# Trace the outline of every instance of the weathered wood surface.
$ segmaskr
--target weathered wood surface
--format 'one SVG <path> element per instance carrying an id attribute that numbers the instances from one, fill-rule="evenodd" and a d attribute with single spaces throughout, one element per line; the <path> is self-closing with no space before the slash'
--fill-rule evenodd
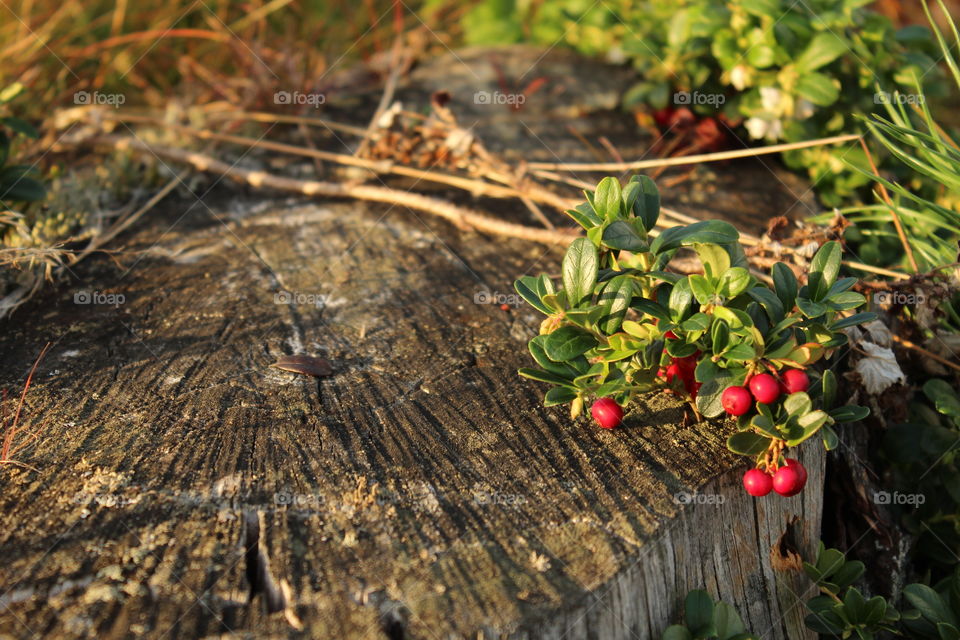
<path id="1" fill-rule="evenodd" d="M 811 487 L 795 499 L 749 500 L 736 485 L 743 466 L 723 450 L 724 429 L 706 423 L 682 428 L 680 406 L 658 396 L 631 412 L 627 427 L 610 433 L 540 407 L 538 386 L 515 377 L 537 317 L 525 309 L 505 313 L 495 304 L 475 304 L 479 292 L 506 293 L 516 273 L 557 267 L 558 254 L 522 243 L 497 241 L 423 223 L 408 212 L 332 204 L 267 210 L 223 225 L 210 219 L 163 232 L 178 210 L 141 234 L 140 248 L 160 242 L 127 276 L 110 265 L 41 299 L 4 327 L 4 383 L 13 384 L 45 341 L 55 342 L 31 395 L 31 415 L 50 422 L 30 461 L 41 471 L 2 470 L 3 629 L 15 637 L 200 637 L 229 632 L 281 636 L 364 638 L 387 637 L 435 638 L 513 635 L 531 638 L 654 637 L 676 613 L 686 589 L 703 586 L 744 607 L 746 620 L 765 637 L 778 638 L 798 609 L 776 602 L 769 550 L 791 516 L 799 516 L 800 546 L 807 552 L 819 529 L 820 457 L 809 459 Z M 288 606 L 304 626 L 298 633 L 282 614 L 267 616 L 260 598 L 245 606 L 260 559 L 245 533 L 250 517 L 263 523 L 259 538 L 273 584 L 289 584 Z M 320 381 L 268 368 L 278 355 L 310 352 L 333 362 L 336 374 Z M 73 304 L 80 290 L 123 294 L 119 307 Z M 674 496 L 697 491 L 725 502 L 684 508 Z M 276 304 L 285 291 L 302 304 Z"/>
<path id="2" fill-rule="evenodd" d="M 677 618 L 687 589 L 704 588 L 738 607 L 749 627 L 765 638 L 805 638 L 797 598 L 808 585 L 770 552 L 796 516 L 792 539 L 778 545 L 777 558 L 793 544 L 808 556 L 819 538 L 823 457 L 811 446 L 803 458 L 811 474 L 808 489 L 796 498 L 750 500 L 738 486 L 744 463 L 725 452 L 723 424 L 682 425 L 680 404 L 658 395 L 631 410 L 626 427 L 609 433 L 540 405 L 541 387 L 515 375 L 528 361 L 524 346 L 539 322 L 533 311 L 477 302 L 512 293 L 511 282 L 521 273 L 558 272 L 561 253 L 528 243 L 481 236 L 401 209 L 352 203 L 268 201 L 251 208 L 249 194 L 159 208 L 130 241 L 119 266 L 105 259 L 88 263 L 2 324 L 0 386 L 16 388 L 44 343 L 54 342 L 29 397 L 29 419 L 49 422 L 27 459 L 39 472 L 0 467 L 0 587 L 0 637 L 97 638 L 305 637 L 326 638 L 649 638 Z M 707 170 L 725 179 L 693 212 L 709 217 L 737 215 L 739 198 L 753 198 L 748 217 L 783 214 L 771 198 L 741 194 L 743 174 L 733 166 Z M 314 354 L 330 359 L 335 375 L 317 380 L 268 367 L 283 354 Z M 120 305 L 75 304 L 74 296 L 82 291 L 124 295 Z M 497 204 L 496 214 L 521 218 L 523 207 Z M 675 191 L 667 204 L 685 199 Z"/>

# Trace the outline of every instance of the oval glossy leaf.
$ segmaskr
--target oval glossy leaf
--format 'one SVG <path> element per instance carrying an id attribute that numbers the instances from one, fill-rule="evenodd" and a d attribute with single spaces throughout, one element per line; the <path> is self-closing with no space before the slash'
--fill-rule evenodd
<path id="1" fill-rule="evenodd" d="M 616 220 L 607 226 L 603 233 L 603 243 L 610 248 L 635 252 L 645 252 L 649 249 L 645 240 L 635 228 L 628 222 L 624 220 Z"/>
<path id="2" fill-rule="evenodd" d="M 739 239 L 739 234 L 734 226 L 727 222 L 716 220 L 708 220 L 681 227 L 674 227 L 663 232 L 654 240 L 651 246 L 651 253 L 660 253 L 697 243 L 729 244 L 735 242 Z"/>
<path id="3" fill-rule="evenodd" d="M 567 293 L 568 303 L 573 307 L 579 306 L 583 300 L 591 295 L 597 280 L 598 268 L 598 256 L 597 249 L 588 238 L 577 238 L 570 245 L 563 260 L 562 272 L 564 287 Z"/>
<path id="4" fill-rule="evenodd" d="M 750 456 L 756 456 L 767 450 L 771 442 L 771 438 L 763 436 L 751 431 L 745 431 L 732 434 L 727 441 L 728 450 L 741 455 Z"/>
<path id="5" fill-rule="evenodd" d="M 548 339 L 543 342 L 547 357 L 556 362 L 565 362 L 583 354 L 598 345 L 596 338 L 585 330 L 572 326 L 564 326 L 549 334 Z"/>
<path id="6" fill-rule="evenodd" d="M 648 232 L 654 228 L 659 217 L 660 207 L 660 195 L 657 187 L 654 181 L 649 177 L 645 175 L 635 175 L 631 177 L 631 183 L 638 183 L 642 191 L 633 202 L 632 212 L 641 222 L 644 228 Z"/>

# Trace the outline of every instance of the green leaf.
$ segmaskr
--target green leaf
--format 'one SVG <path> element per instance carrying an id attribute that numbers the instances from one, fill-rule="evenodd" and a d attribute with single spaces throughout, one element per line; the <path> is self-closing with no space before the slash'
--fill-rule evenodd
<path id="1" fill-rule="evenodd" d="M 607 312 L 601 321 L 601 327 L 604 333 L 608 335 L 615 333 L 619 328 L 632 299 L 634 288 L 634 282 L 632 278 L 625 275 L 613 277 L 606 285 L 598 300 Z"/>
<path id="2" fill-rule="evenodd" d="M 714 298 L 716 293 L 710 282 L 705 276 L 697 274 L 692 274 L 687 277 L 690 289 L 700 305 L 706 305 L 714 302 Z"/>
<path id="3" fill-rule="evenodd" d="M 960 398 L 958 398 L 957 393 L 950 384 L 940 379 L 930 379 L 924 385 L 923 390 L 928 399 L 933 402 L 936 409 L 939 413 L 951 417 L 960 417 Z"/>
<path id="4" fill-rule="evenodd" d="M 612 221 L 618 218 L 620 213 L 621 208 L 622 196 L 621 187 L 618 180 L 613 177 L 605 177 L 598 185 L 593 197 L 593 207 L 597 214 L 608 221 Z"/>
<path id="5" fill-rule="evenodd" d="M 713 626 L 718 640 L 728 640 L 746 631 L 745 626 L 735 608 L 724 602 L 717 602 L 714 609 Z"/>
<path id="6" fill-rule="evenodd" d="M 799 296 L 796 301 L 797 306 L 805 317 L 812 319 L 820 318 L 831 310 L 825 305 Z"/>
<path id="7" fill-rule="evenodd" d="M 833 451 L 839 444 L 839 439 L 836 433 L 830 425 L 824 425 L 821 430 L 821 436 L 824 447 L 827 451 Z"/>
<path id="8" fill-rule="evenodd" d="M 845 557 L 843 553 L 836 549 L 822 549 L 818 555 L 815 565 L 817 571 L 821 577 L 817 580 L 818 584 L 827 579 L 842 568 L 845 562 Z"/>
<path id="9" fill-rule="evenodd" d="M 746 12 L 757 17 L 771 17 L 778 20 L 782 13 L 780 0 L 741 0 L 740 5 Z"/>
<path id="10" fill-rule="evenodd" d="M 839 97 L 839 83 L 834 79 L 826 75 L 815 72 L 811 72 L 800 77 L 798 81 L 796 90 L 797 94 L 808 100 L 818 106 L 824 107 L 829 106 L 835 103 Z"/>
<path id="11" fill-rule="evenodd" d="M 681 321 L 691 307 L 693 299 L 693 294 L 691 290 L 691 286 L 690 277 L 679 280 L 675 283 L 671 290 L 668 302 L 670 313 L 670 319 L 676 322 Z"/>
<path id="12" fill-rule="evenodd" d="M 788 395 L 783 402 L 783 406 L 788 415 L 804 414 L 810 411 L 812 407 L 812 402 L 808 394 L 804 392 L 798 392 Z"/>
<path id="13" fill-rule="evenodd" d="M 577 393 L 574 389 L 564 386 L 560 386 L 549 389 L 545 395 L 544 400 L 544 406 L 547 407 L 564 404 L 571 402 L 577 397 Z"/>
<path id="14" fill-rule="evenodd" d="M 786 311 L 792 310 L 794 306 L 798 291 L 798 283 L 795 274 L 785 263 L 778 262 L 773 265 L 772 274 L 776 293 Z"/>
<path id="15" fill-rule="evenodd" d="M 788 446 L 796 446 L 803 442 L 815 434 L 830 418 L 828 414 L 821 410 L 815 410 L 791 419 L 788 423 L 795 420 L 801 431 L 793 437 L 788 438 L 786 442 Z"/>
<path id="16" fill-rule="evenodd" d="M 775 325 L 783 320 L 785 311 L 782 303 L 780 299 L 774 292 L 767 288 L 762 286 L 757 286 L 747 290 L 747 294 L 761 305 L 766 313 L 771 323 Z"/>
<path id="17" fill-rule="evenodd" d="M 877 319 L 877 314 L 872 312 L 861 312 L 845 318 L 840 319 L 830 325 L 831 330 L 836 331 L 863 323 L 870 322 Z"/>
<path id="18" fill-rule="evenodd" d="M 838 407 L 829 411 L 829 414 L 834 421 L 838 423 L 847 423 L 859 421 L 865 419 L 870 413 L 869 408 L 855 405 L 847 405 Z"/>
<path id="19" fill-rule="evenodd" d="M 741 267 L 733 267 L 724 272 L 721 276 L 717 288 L 717 292 L 723 297 L 729 299 L 733 298 L 747 290 L 752 281 L 752 278 L 747 270 Z"/>
<path id="20" fill-rule="evenodd" d="M 640 194 L 633 203 L 632 211 L 635 216 L 640 219 L 644 228 L 649 232 L 654 228 L 659 217 L 660 207 L 660 197 L 658 189 L 654 181 L 646 175 L 635 175 L 631 177 L 630 183 L 635 183 L 640 185 L 641 190 Z"/>
<path id="21" fill-rule="evenodd" d="M 567 210 L 564 212 L 573 219 L 582 227 L 586 230 L 590 230 L 594 227 L 601 225 L 603 221 L 595 213 L 589 203 L 585 202 L 578 205 L 573 209 Z"/>
<path id="22" fill-rule="evenodd" d="M 680 625 L 670 625 L 664 632 L 661 640 L 693 640 L 693 637 L 689 630 L 684 626 Z"/>
<path id="23" fill-rule="evenodd" d="M 812 39 L 806 48 L 795 61 L 795 66 L 802 74 L 813 71 L 830 63 L 849 50 L 846 42 L 831 32 L 821 32 Z"/>
<path id="24" fill-rule="evenodd" d="M 597 280 L 598 268 L 598 254 L 595 246 L 586 238 L 577 238 L 572 242 L 565 255 L 562 266 L 563 281 L 569 304 L 573 307 L 577 307 L 587 298 L 591 295 Z"/>
<path id="25" fill-rule="evenodd" d="M 848 291 L 835 294 L 834 296 L 825 297 L 825 301 L 828 306 L 835 310 L 840 311 L 852 309 L 862 306 L 866 301 L 863 295 L 852 291 Z"/>
<path id="26" fill-rule="evenodd" d="M 563 377 L 573 379 L 580 373 L 574 366 L 565 362 L 553 362 L 546 354 L 544 344 L 550 336 L 548 335 L 539 335 L 530 340 L 528 344 L 528 348 L 535 361 L 545 370 Z"/>
<path id="27" fill-rule="evenodd" d="M 565 362 L 577 357 L 597 346 L 598 342 L 594 336 L 582 329 L 572 326 L 564 326 L 550 333 L 544 343 L 546 355 L 555 362 Z"/>
<path id="28" fill-rule="evenodd" d="M 685 599 L 685 609 L 684 618 L 686 626 L 692 631 L 695 637 L 706 637 L 713 634 L 713 600 L 704 590 L 693 590 L 688 593 Z"/>
<path id="29" fill-rule="evenodd" d="M 604 229 L 602 238 L 604 244 L 613 249 L 624 250 L 634 252 L 646 252 L 648 248 L 647 242 L 633 226 L 630 222 L 623 220 L 616 220 L 610 224 Z"/>
<path id="30" fill-rule="evenodd" d="M 696 243 L 704 243 L 727 244 L 735 242 L 739 239 L 739 234 L 733 225 L 725 221 L 713 220 L 699 222 L 684 226 L 670 228 L 659 235 L 651 245 L 651 252 L 655 254 L 661 253 Z"/>
<path id="31" fill-rule="evenodd" d="M 694 248 L 698 255 L 704 267 L 704 271 L 708 278 L 714 279 L 718 278 L 731 267 L 731 261 L 730 256 L 724 247 L 714 244 L 694 243 Z"/>
<path id="32" fill-rule="evenodd" d="M 821 381 L 822 391 L 822 404 L 823 408 L 828 410 L 833 406 L 836 396 L 838 385 L 836 374 L 832 370 L 828 369 L 824 371 Z"/>
<path id="33" fill-rule="evenodd" d="M 708 418 L 715 418 L 724 412 L 721 401 L 723 391 L 729 386 L 733 377 L 731 373 L 727 370 L 719 370 L 714 377 L 706 380 L 698 393 L 696 400 L 696 405 L 701 414 Z"/>
<path id="34" fill-rule="evenodd" d="M 824 244 L 817 252 L 811 262 L 808 278 L 808 285 L 811 292 L 810 298 L 814 302 L 820 302 L 836 280 L 840 269 L 842 252 L 839 242 L 831 241 Z"/>
<path id="35" fill-rule="evenodd" d="M 39 132 L 31 125 L 22 119 L 14 117 L 6 117 L 0 118 L 0 122 L 16 132 L 31 138 L 35 139 L 39 137 Z"/>
<path id="36" fill-rule="evenodd" d="M 911 584 L 903 589 L 903 595 L 912 606 L 919 611 L 923 618 L 932 623 L 945 622 L 956 625 L 956 621 L 952 613 L 937 592 L 929 586 L 921 584 Z"/>
<path id="37" fill-rule="evenodd" d="M 550 372 L 531 368 L 522 368 L 517 372 L 522 376 L 531 379 L 556 385 L 574 388 L 573 382 L 561 376 Z"/>
<path id="38" fill-rule="evenodd" d="M 11 202 L 30 202 L 42 200 L 46 197 L 46 190 L 42 183 L 32 178 L 26 176 L 22 176 L 18 178 L 0 183 L 0 202 L 4 201 Z"/>
<path id="39" fill-rule="evenodd" d="M 550 315 L 554 312 L 542 302 L 542 295 L 539 289 L 539 282 L 538 278 L 531 276 L 524 276 L 514 282 L 514 287 L 518 294 L 529 304 L 545 315 Z"/>
<path id="40" fill-rule="evenodd" d="M 756 358 L 756 351 L 753 345 L 744 343 L 740 343 L 723 352 L 723 356 L 729 360 L 740 361 L 749 361 Z"/>
<path id="41" fill-rule="evenodd" d="M 729 437 L 727 441 L 728 449 L 737 454 L 749 456 L 756 456 L 767 450 L 771 442 L 771 438 L 757 434 L 751 431 L 742 431 L 734 434 Z"/>

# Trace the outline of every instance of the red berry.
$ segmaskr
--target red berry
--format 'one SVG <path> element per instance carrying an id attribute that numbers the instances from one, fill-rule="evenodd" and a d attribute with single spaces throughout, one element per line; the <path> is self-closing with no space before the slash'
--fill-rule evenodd
<path id="1" fill-rule="evenodd" d="M 799 369 L 788 369 L 782 375 L 782 382 L 784 388 L 788 394 L 805 391 L 809 388 L 810 382 L 806 373 Z"/>
<path id="2" fill-rule="evenodd" d="M 679 338 L 670 330 L 669 330 L 664 334 L 666 339 L 671 340 L 675 340 Z"/>
<path id="3" fill-rule="evenodd" d="M 798 492 L 803 489 L 807 481 L 808 474 L 805 468 L 798 460 L 790 458 L 785 458 L 785 466 L 795 470 L 799 477 L 799 487 L 796 492 Z"/>
<path id="4" fill-rule="evenodd" d="M 773 489 L 782 496 L 789 497 L 798 494 L 803 488 L 807 479 L 807 473 L 804 467 L 797 461 L 792 459 L 788 459 L 785 465 L 779 468 L 773 478 Z"/>
<path id="5" fill-rule="evenodd" d="M 755 497 L 761 497 L 769 494 L 773 487 L 773 478 L 768 474 L 758 468 L 754 468 L 747 471 L 743 477 L 743 485 L 748 494 Z"/>
<path id="6" fill-rule="evenodd" d="M 693 382 L 692 387 L 688 385 L 688 390 L 692 399 L 695 400 L 698 394 L 699 390 L 703 383 L 697 382 Z"/>
<path id="7" fill-rule="evenodd" d="M 668 366 L 665 370 L 665 377 L 668 384 L 672 385 L 676 379 L 679 379 L 683 377 L 683 373 L 680 366 L 675 362 Z"/>
<path id="8" fill-rule="evenodd" d="M 621 424 L 624 413 L 622 408 L 611 398 L 601 398 L 594 402 L 591 408 L 591 414 L 596 421 L 602 428 L 611 429 Z"/>
<path id="9" fill-rule="evenodd" d="M 765 403 L 773 403 L 780 395 L 780 390 L 778 381 L 769 374 L 764 373 L 755 376 L 751 379 L 748 386 L 754 397 L 758 402 Z"/>
<path id="10" fill-rule="evenodd" d="M 723 408 L 728 414 L 736 416 L 744 415 L 750 408 L 752 404 L 752 400 L 750 394 L 745 387 L 739 386 L 730 386 L 723 392 L 721 400 Z"/>

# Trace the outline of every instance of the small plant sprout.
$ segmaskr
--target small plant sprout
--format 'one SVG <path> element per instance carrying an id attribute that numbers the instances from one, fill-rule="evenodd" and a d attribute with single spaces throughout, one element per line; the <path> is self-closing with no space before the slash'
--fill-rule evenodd
<path id="1" fill-rule="evenodd" d="M 866 300 L 852 289 L 858 280 L 840 276 L 841 248 L 837 242 L 826 242 L 812 259 L 803 283 L 786 263 L 776 263 L 772 268 L 770 288 L 750 272 L 737 230 L 727 222 L 711 220 L 655 231 L 661 199 L 652 179 L 635 175 L 624 187 L 613 177 L 603 179 L 582 204 L 567 212 L 587 233 L 570 244 L 563 260 L 560 284 L 546 275 L 522 277 L 514 284 L 519 295 L 546 317 L 528 347 L 538 368 L 522 368 L 519 375 L 548 384 L 544 406 L 568 404 L 574 420 L 589 402 L 594 419 L 605 429 L 620 424 L 624 409 L 640 395 L 664 390 L 683 398 L 697 418 L 716 419 L 725 413 L 736 419 L 738 429 L 728 440 L 728 449 L 754 459 L 756 471 L 770 479 L 770 483 L 751 472 L 743 480 L 750 495 L 764 495 L 772 489 L 782 495 L 795 495 L 806 483 L 806 472 L 798 461 L 784 457 L 785 452 L 817 434 L 829 450 L 837 445 L 836 424 L 863 419 L 869 410 L 856 406 L 834 406 L 838 381 L 829 369 L 819 376 L 811 367 L 848 342 L 843 329 L 874 319 L 874 313 L 854 313 Z M 669 271 L 669 262 L 681 248 L 697 253 L 703 272 L 685 275 Z"/>
<path id="2" fill-rule="evenodd" d="M 8 415 L 7 408 L 7 394 L 5 389 L 0 400 L 0 427 L 3 433 L 2 445 L 0 445 L 0 464 L 10 464 L 36 471 L 34 467 L 15 460 L 14 456 L 39 437 L 46 425 L 44 422 L 32 428 L 21 423 L 26 396 L 32 382 L 36 369 L 50 347 L 49 342 L 41 351 L 34 363 L 26 379 L 17 404 L 12 416 Z"/>

